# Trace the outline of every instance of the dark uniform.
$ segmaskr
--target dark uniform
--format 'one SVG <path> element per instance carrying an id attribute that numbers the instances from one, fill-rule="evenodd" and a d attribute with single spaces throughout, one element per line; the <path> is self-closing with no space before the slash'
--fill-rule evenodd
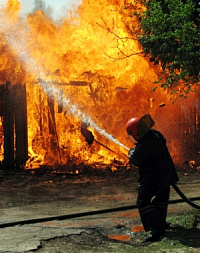
<path id="1" fill-rule="evenodd" d="M 170 192 L 170 185 L 175 183 L 179 180 L 176 172 L 175 167 L 166 145 L 166 141 L 162 134 L 156 130 L 150 129 L 138 142 L 135 148 L 129 150 L 129 157 L 130 161 L 133 165 L 137 166 L 139 171 L 139 185 L 137 202 L 138 208 L 140 215 L 145 231 L 160 231 L 165 229 L 167 225 L 166 220 L 168 203 Z M 152 200 L 153 196 L 155 198 Z"/>

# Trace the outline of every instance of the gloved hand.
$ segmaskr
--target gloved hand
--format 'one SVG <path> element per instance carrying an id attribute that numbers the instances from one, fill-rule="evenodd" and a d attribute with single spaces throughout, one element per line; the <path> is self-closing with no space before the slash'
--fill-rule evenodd
<path id="1" fill-rule="evenodd" d="M 138 159 L 134 156 L 136 156 L 135 152 L 135 148 L 131 148 L 129 151 L 128 157 L 131 164 L 132 164 L 138 167 L 140 164 L 141 166 L 141 162 L 137 160 Z"/>
<path id="2" fill-rule="evenodd" d="M 131 159 L 131 157 L 134 153 L 135 152 L 135 148 L 131 148 L 129 151 L 128 156 L 129 159 Z"/>

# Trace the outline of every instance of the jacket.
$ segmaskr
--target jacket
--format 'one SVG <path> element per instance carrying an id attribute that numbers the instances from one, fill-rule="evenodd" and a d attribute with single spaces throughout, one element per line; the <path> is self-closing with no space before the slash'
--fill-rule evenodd
<path id="1" fill-rule="evenodd" d="M 166 145 L 166 141 L 162 134 L 158 130 L 150 129 L 138 142 L 135 148 L 129 150 L 129 159 L 132 164 L 138 167 L 139 172 L 139 176 L 140 176 L 138 181 L 142 184 L 156 184 L 153 186 L 157 186 L 157 188 L 166 187 L 175 183 L 179 180 L 173 161 Z"/>

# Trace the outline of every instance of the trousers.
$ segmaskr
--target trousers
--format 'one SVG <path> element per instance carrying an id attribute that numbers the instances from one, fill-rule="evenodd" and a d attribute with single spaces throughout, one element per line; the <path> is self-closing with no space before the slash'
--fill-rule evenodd
<path id="1" fill-rule="evenodd" d="M 141 220 L 145 231 L 150 231 L 154 230 L 163 229 L 166 227 L 166 221 L 168 205 L 168 202 L 170 194 L 170 186 L 168 186 L 157 192 L 155 185 L 147 184 L 141 184 L 139 187 L 138 192 L 137 205 Z"/>

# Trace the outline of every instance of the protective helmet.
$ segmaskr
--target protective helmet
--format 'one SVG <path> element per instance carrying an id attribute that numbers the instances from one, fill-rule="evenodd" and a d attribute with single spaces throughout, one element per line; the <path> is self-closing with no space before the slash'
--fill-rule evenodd
<path id="1" fill-rule="evenodd" d="M 140 118 L 138 117 L 136 117 L 131 119 L 127 122 L 126 127 L 127 134 L 132 136 L 135 140 L 139 140 L 138 129 L 138 124 L 140 120 Z"/>
<path id="2" fill-rule="evenodd" d="M 138 141 L 140 139 L 146 134 L 155 123 L 149 114 L 147 114 L 139 118 L 140 117 L 133 118 L 128 121 L 126 125 L 126 130 L 128 134 L 129 135 L 133 137 L 134 139 Z"/>

